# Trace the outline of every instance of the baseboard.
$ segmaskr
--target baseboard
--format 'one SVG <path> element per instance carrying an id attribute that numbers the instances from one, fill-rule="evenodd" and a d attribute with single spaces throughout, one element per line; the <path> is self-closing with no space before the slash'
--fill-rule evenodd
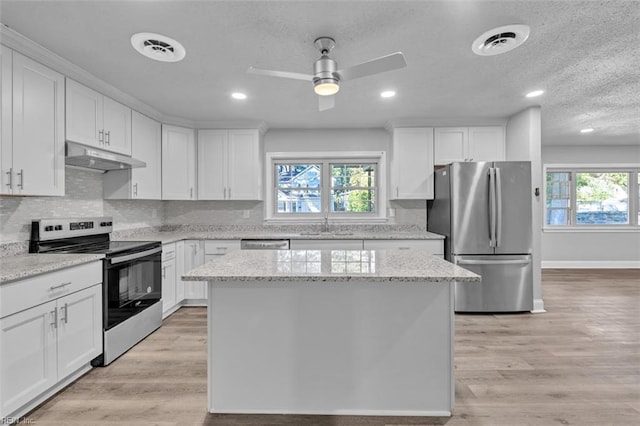
<path id="1" fill-rule="evenodd" d="M 573 260 L 569 261 L 541 261 L 541 269 L 635 269 L 640 268 L 640 261 L 636 261 L 632 260 L 628 261 L 606 261 Z"/>
<path id="2" fill-rule="evenodd" d="M 544 308 L 544 304 L 543 299 L 539 298 L 541 299 L 534 299 L 533 306 L 533 311 L 532 309 L 531 313 L 545 313 L 546 311 Z"/>

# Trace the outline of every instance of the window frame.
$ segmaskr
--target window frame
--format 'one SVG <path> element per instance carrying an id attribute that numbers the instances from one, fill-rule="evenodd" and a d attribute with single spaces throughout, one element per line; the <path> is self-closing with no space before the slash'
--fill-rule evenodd
<path id="1" fill-rule="evenodd" d="M 387 223 L 387 160 L 385 151 L 346 151 L 344 152 L 267 152 L 265 164 L 266 185 L 265 222 L 307 223 L 312 222 L 316 223 L 324 220 L 326 208 L 328 219 L 333 223 L 352 223 L 356 222 L 371 223 Z M 331 164 L 356 164 L 365 163 L 375 164 L 375 213 L 332 212 L 329 207 L 330 195 L 333 188 L 331 181 Z M 275 165 L 282 163 L 311 164 L 321 164 L 321 182 L 320 189 L 321 207 L 319 213 L 277 213 L 278 204 L 277 195 L 277 170 Z M 329 185 L 325 183 L 329 178 Z"/>
<path id="2" fill-rule="evenodd" d="M 640 164 L 545 164 L 543 168 L 543 231 L 550 231 L 627 231 L 631 230 L 640 231 L 639 211 L 640 207 L 640 197 L 638 189 L 638 182 L 640 171 Z M 577 224 L 577 181 L 576 177 L 577 173 L 627 173 L 629 177 L 628 182 L 628 206 L 629 222 L 625 224 Z M 569 216 L 569 225 L 552 225 L 547 223 L 548 210 L 547 205 L 547 173 L 570 173 Z"/>

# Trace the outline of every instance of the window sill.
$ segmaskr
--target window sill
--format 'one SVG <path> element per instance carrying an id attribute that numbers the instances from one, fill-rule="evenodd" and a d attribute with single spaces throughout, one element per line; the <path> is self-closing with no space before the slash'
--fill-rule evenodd
<path id="1" fill-rule="evenodd" d="M 604 225 L 589 225 L 587 226 L 567 226 L 543 227 L 542 231 L 552 233 L 591 233 L 625 233 L 640 232 L 640 226 L 634 225 L 612 225 L 608 226 Z"/>

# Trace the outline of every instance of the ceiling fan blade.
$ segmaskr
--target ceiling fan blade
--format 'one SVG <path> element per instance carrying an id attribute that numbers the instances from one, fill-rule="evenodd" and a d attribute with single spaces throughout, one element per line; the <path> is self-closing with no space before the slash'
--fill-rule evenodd
<path id="1" fill-rule="evenodd" d="M 291 72 L 270 70 L 248 67 L 247 73 L 267 76 L 285 78 L 309 81 L 313 81 L 313 75 Z"/>
<path id="2" fill-rule="evenodd" d="M 350 80 L 362 77 L 385 72 L 406 67 L 407 65 L 406 61 L 402 52 L 396 52 L 391 54 L 362 63 L 342 70 L 338 70 L 337 73 L 341 81 Z"/>
<path id="3" fill-rule="evenodd" d="M 318 96 L 319 106 L 319 111 L 324 111 L 333 108 L 335 105 L 335 95 L 331 95 L 327 96 Z"/>

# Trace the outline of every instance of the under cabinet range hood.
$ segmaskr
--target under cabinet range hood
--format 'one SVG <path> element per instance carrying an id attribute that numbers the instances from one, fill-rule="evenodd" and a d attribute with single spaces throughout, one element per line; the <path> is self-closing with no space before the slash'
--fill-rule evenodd
<path id="1" fill-rule="evenodd" d="M 65 153 L 65 164 L 74 166 L 106 171 L 146 167 L 146 163 L 142 161 L 126 156 L 71 142 L 66 142 Z"/>

